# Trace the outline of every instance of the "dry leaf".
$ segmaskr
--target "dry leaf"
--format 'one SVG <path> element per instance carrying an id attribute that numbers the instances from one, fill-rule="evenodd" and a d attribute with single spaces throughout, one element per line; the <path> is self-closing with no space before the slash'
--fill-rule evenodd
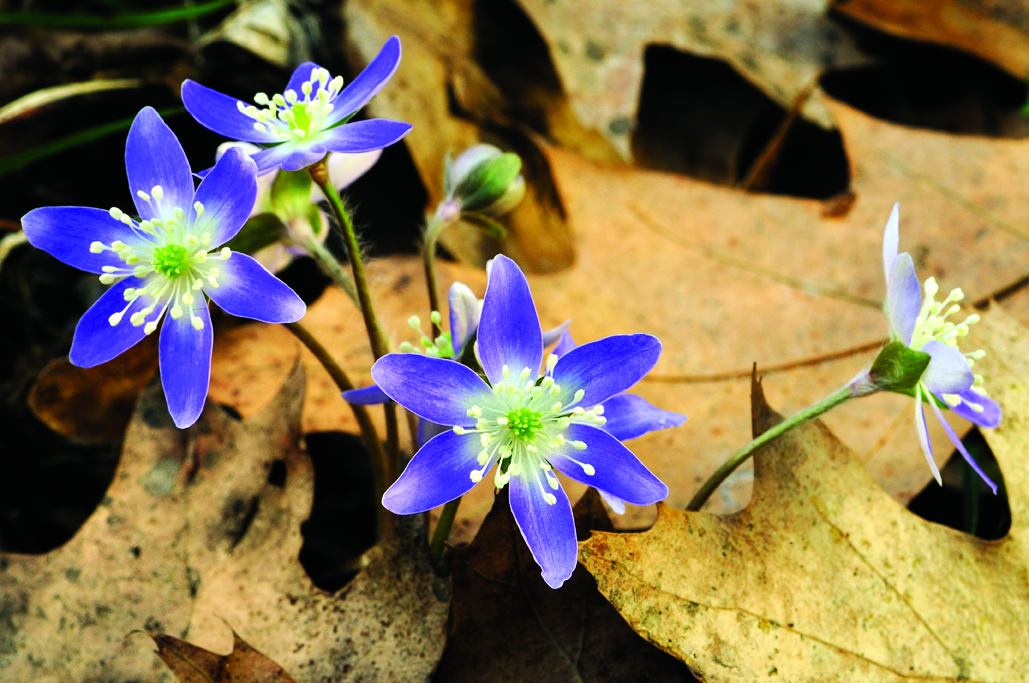
<path id="1" fill-rule="evenodd" d="M 1029 7 L 1024 0 L 936 0 L 930 3 L 919 0 L 834 0 L 833 8 L 842 14 L 885 32 L 917 40 L 939 43 L 967 51 L 997 65 L 1018 79 L 1024 79 L 1029 69 Z"/>
<path id="2" fill-rule="evenodd" d="M 1025 519 L 1029 472 L 1024 456 L 1025 420 L 1029 415 L 1026 329 L 993 312 L 983 322 L 979 337 L 988 354 L 981 366 L 993 394 L 1005 410 L 1005 420 L 995 434 L 986 433 L 1002 469 L 1013 511 L 1010 536 L 993 543 L 920 519 L 895 502 L 870 478 L 853 454 L 821 422 L 810 423 L 791 432 L 757 453 L 754 499 L 744 511 L 727 517 L 662 508 L 655 528 L 640 534 L 597 534 L 582 545 L 582 561 L 596 577 L 601 591 L 640 634 L 690 664 L 708 681 L 751 681 L 771 676 L 790 681 L 896 681 L 913 679 L 999 681 L 1024 680 L 1024 644 L 1029 634 L 1029 588 L 1025 581 L 1029 555 L 1020 531 Z M 760 383 L 753 388 L 754 432 L 759 433 L 782 419 L 766 405 Z"/>
<path id="3" fill-rule="evenodd" d="M 233 631 L 233 649 L 228 655 L 218 655 L 179 639 L 163 634 L 150 634 L 158 647 L 157 654 L 172 671 L 179 683 L 295 683 L 294 679 L 284 670 L 270 659 L 252 647 Z"/>
<path id="4" fill-rule="evenodd" d="M 594 581 L 581 566 L 558 591 L 546 585 L 512 518 L 506 489 L 498 494 L 472 545 L 454 550 L 452 613 L 447 649 L 433 679 L 435 683 L 521 681 L 564 683 L 568 681 L 598 682 L 639 680 L 639 672 L 646 671 L 648 681 L 694 681 L 686 667 L 639 637 L 597 591 Z M 592 488 L 574 508 L 579 538 L 587 538 L 591 529 L 612 529 L 598 494 Z"/>
<path id="5" fill-rule="evenodd" d="M 431 208 L 442 199 L 443 164 L 446 153 L 456 154 L 483 140 L 521 155 L 528 193 L 519 207 L 503 220 L 509 229 L 504 250 L 517 255 L 524 268 L 538 272 L 551 272 L 571 265 L 573 258 L 570 236 L 548 162 L 532 135 L 519 126 L 492 117 L 504 109 L 504 96 L 474 59 L 475 41 L 473 22 L 476 15 L 472 0 L 417 0 L 400 6 L 389 0 L 355 0 L 344 5 L 350 59 L 356 70 L 365 67 L 390 35 L 400 35 L 405 55 L 391 83 L 368 106 L 368 115 L 414 122 L 416 128 L 404 139 L 429 193 Z M 498 251 L 496 242 L 471 225 L 462 223 L 445 230 L 440 243 L 458 259 L 481 266 Z M 454 98 L 473 111 L 454 112 Z M 566 132 L 567 140 L 574 140 L 574 133 Z"/>
<path id="6" fill-rule="evenodd" d="M 66 359 L 58 359 L 50 362 L 37 378 L 30 391 L 27 403 L 34 414 L 50 428 L 63 435 L 86 441 L 100 441 L 118 439 L 123 435 L 132 415 L 136 400 L 155 372 L 158 364 L 158 346 L 156 337 L 148 337 L 116 359 L 92 368 L 75 367 Z"/>
<path id="7" fill-rule="evenodd" d="M 644 50 L 651 45 L 670 45 L 680 50 L 729 62 L 737 71 L 785 109 L 828 68 L 848 68 L 865 62 L 849 34 L 827 16 L 826 3 L 818 0 L 762 0 L 755 2 L 681 2 L 666 0 L 626 3 L 619 0 L 519 0 L 543 35 L 577 117 L 584 125 L 605 135 L 627 160 L 630 156 L 630 146 L 644 74 Z M 804 107 L 802 114 L 826 127 L 832 127 L 831 117 L 821 102 L 813 101 Z"/>
<path id="8" fill-rule="evenodd" d="M 251 0 L 243 3 L 215 28 L 200 38 L 197 45 L 203 47 L 216 42 L 226 42 L 248 51 L 282 69 L 292 68 L 311 58 L 311 47 L 312 39 L 305 30 L 305 26 L 291 11 L 291 3 L 286 0 Z M 309 19 L 307 29 L 313 23 Z"/>
<path id="9" fill-rule="evenodd" d="M 242 421 L 211 403 L 194 429 L 176 430 L 156 382 L 142 396 L 126 436 L 122 457 L 105 499 L 76 535 L 64 546 L 44 556 L 0 555 L 0 665 L 4 679 L 75 683 L 85 680 L 154 680 L 163 666 L 143 639 L 122 636 L 135 629 L 173 634 L 214 652 L 229 650 L 223 619 L 237 626 L 245 639 L 301 680 L 426 680 L 443 650 L 448 588 L 430 570 L 423 534 L 414 522 L 402 528 L 395 543 L 371 555 L 367 568 L 340 592 L 331 595 L 313 586 L 297 559 L 303 540 L 299 527 L 312 510 L 313 474 L 308 457 L 298 447 L 304 378 L 298 365 L 270 404 L 252 419 Z M 284 464 L 287 480 L 269 476 L 276 461 Z"/>

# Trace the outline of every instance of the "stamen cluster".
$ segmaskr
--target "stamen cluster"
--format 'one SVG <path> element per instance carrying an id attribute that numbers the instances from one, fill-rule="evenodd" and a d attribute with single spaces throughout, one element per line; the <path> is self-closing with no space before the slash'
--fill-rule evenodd
<path id="1" fill-rule="evenodd" d="M 543 500 L 552 505 L 556 503 L 556 497 L 545 488 L 543 482 L 552 490 L 558 490 L 559 483 L 546 456 L 553 451 L 561 451 L 563 456 L 582 467 L 585 475 L 595 475 L 595 468 L 568 455 L 567 450 L 586 450 L 587 444 L 581 441 L 566 439 L 563 433 L 572 423 L 590 424 L 600 426 L 606 423 L 602 406 L 585 409 L 577 405 L 586 393 L 581 389 L 575 392 L 572 401 L 565 405 L 558 399 L 565 392 L 550 375 L 559 357 L 552 354 L 547 359 L 548 374 L 537 380 L 528 368 L 523 369 L 517 379 L 512 381 L 509 367 L 503 366 L 504 381 L 496 383 L 492 388 L 496 401 L 488 404 L 471 406 L 467 411 L 468 416 L 477 419 L 474 429 L 454 427 L 455 434 L 478 434 L 481 447 L 478 457 L 478 467 L 468 474 L 473 482 L 479 482 L 494 464 L 498 465 L 494 480 L 496 488 L 503 488 L 513 476 L 524 476 L 543 492 Z"/>
<path id="2" fill-rule="evenodd" d="M 143 326 L 146 334 L 153 334 L 166 311 L 176 321 L 188 312 L 192 326 L 198 331 L 204 328 L 204 321 L 194 313 L 195 294 L 206 287 L 217 288 L 221 270 L 216 263 L 230 259 L 231 249 L 223 248 L 213 256 L 206 250 L 214 240 L 209 232 L 203 232 L 198 236 L 190 233 L 185 210 L 179 207 L 167 209 L 161 206 L 165 194 L 160 186 L 154 186 L 149 194 L 140 190 L 137 195 L 152 206 L 156 214 L 166 216 L 137 222 L 118 208 L 110 208 L 110 216 L 128 226 L 141 239 L 131 247 L 118 239 L 107 245 L 97 240 L 91 243 L 90 252 L 96 254 L 112 251 L 125 263 L 124 267 L 104 266 L 100 281 L 108 285 L 128 276 L 145 279 L 144 285 L 137 288 L 127 288 L 124 293 L 126 307 L 107 318 L 111 326 L 119 325 L 126 312 L 139 297 L 149 297 L 150 305 L 130 315 L 130 323 L 135 327 Z M 198 221 L 204 216 L 205 208 L 199 201 L 192 206 Z M 160 310 L 153 318 L 148 320 L 159 306 Z"/>
<path id="3" fill-rule="evenodd" d="M 330 79 L 330 73 L 325 68 L 316 68 L 311 71 L 310 79 L 301 85 L 301 95 L 291 89 L 271 97 L 264 93 L 257 93 L 253 99 L 261 108 L 238 101 L 237 106 L 239 112 L 255 120 L 254 129 L 271 134 L 278 140 L 285 142 L 297 142 L 309 139 L 322 130 L 326 118 L 334 109 L 332 102 L 343 88 L 343 79 L 340 75 Z"/>

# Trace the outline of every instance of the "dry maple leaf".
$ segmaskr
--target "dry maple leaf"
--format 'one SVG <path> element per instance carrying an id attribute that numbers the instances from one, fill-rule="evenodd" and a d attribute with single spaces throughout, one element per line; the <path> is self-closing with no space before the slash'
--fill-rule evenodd
<path id="1" fill-rule="evenodd" d="M 235 625 L 249 641 L 301 680 L 341 682 L 380 676 L 385 680 L 426 680 L 443 650 L 448 597 L 446 584 L 432 573 L 418 519 L 406 520 L 393 542 L 369 554 L 369 565 L 341 591 L 331 594 L 314 587 L 297 558 L 303 541 L 299 527 L 311 511 L 314 478 L 309 458 L 297 447 L 304 390 L 304 373 L 297 363 L 270 404 L 252 418 L 241 421 L 212 404 L 193 430 L 177 430 L 170 419 L 158 383 L 143 393 L 127 433 L 121 460 L 104 501 L 67 545 L 43 556 L 0 555 L 0 666 L 4 680 L 76 683 L 86 680 L 151 680 L 163 667 L 143 639 L 124 636 L 135 629 L 175 634 L 211 651 L 228 650 L 223 619 Z M 275 461 L 285 468 L 287 478 L 270 477 Z"/>
<path id="2" fill-rule="evenodd" d="M 281 667 L 251 646 L 233 632 L 233 647 L 229 655 L 219 655 L 182 640 L 163 634 L 150 634 L 158 647 L 157 654 L 173 673 L 180 683 L 296 683 L 294 679 Z"/>
<path id="3" fill-rule="evenodd" d="M 1029 469 L 1024 458 L 1029 401 L 1027 330 L 996 310 L 984 318 L 979 337 L 989 359 L 979 364 L 1006 415 L 996 434 L 986 433 L 1003 471 L 1012 509 L 1012 531 L 1001 541 L 989 542 L 919 518 L 895 502 L 872 480 L 853 454 L 818 421 L 799 427 L 757 453 L 753 501 L 744 511 L 725 517 L 662 508 L 655 528 L 640 534 L 596 534 L 582 545 L 582 561 L 596 578 L 601 591 L 637 631 L 662 648 L 686 661 L 708 681 L 750 681 L 774 676 L 787 681 L 897 681 L 913 679 L 1012 682 L 1026 680 L 1023 651 L 1029 634 L 1029 588 L 1025 580 L 1029 559 L 1022 528 L 1026 521 Z M 754 434 L 782 420 L 766 405 L 760 383 L 753 384 Z"/>
<path id="4" fill-rule="evenodd" d="M 647 681 L 687 683 L 694 680 L 685 666 L 639 637 L 597 591 L 595 582 L 581 566 L 558 591 L 546 585 L 512 518 L 506 489 L 496 495 L 494 504 L 470 546 L 454 549 L 452 607 L 447 648 L 433 679 L 435 683 L 491 683 L 529 681 L 542 683 L 636 681 L 640 671 L 647 671 Z M 592 488 L 574 507 L 578 537 L 587 538 L 591 529 L 612 529 L 599 495 Z"/>

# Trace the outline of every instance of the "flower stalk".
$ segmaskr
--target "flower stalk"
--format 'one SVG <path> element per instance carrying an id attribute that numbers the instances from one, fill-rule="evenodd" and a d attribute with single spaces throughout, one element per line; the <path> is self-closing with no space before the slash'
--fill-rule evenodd
<path id="1" fill-rule="evenodd" d="M 852 388 L 853 382 L 824 399 L 800 411 L 784 421 L 761 434 L 734 454 L 704 483 L 691 500 L 686 509 L 690 511 L 699 511 L 710 497 L 731 473 L 752 457 L 760 448 L 801 424 L 820 415 L 841 404 L 855 395 Z"/>
<path id="2" fill-rule="evenodd" d="M 439 290 L 436 269 L 436 253 L 439 236 L 442 232 L 451 222 L 436 214 L 430 218 L 425 228 L 423 253 L 424 269 L 430 304 L 430 312 L 441 310 L 438 294 Z M 439 323 L 430 316 L 432 327 L 432 338 L 435 339 L 441 334 L 442 330 Z"/>
<path id="3" fill-rule="evenodd" d="M 460 496 L 445 504 L 438 521 L 429 544 L 430 557 L 433 567 L 438 569 L 441 563 L 444 549 L 444 544 L 448 537 L 453 524 L 456 518 L 456 514 L 462 498 Z"/>

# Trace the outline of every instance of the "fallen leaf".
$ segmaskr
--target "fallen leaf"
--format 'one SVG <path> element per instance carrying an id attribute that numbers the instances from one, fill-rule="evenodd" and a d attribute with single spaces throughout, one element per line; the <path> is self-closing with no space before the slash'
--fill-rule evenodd
<path id="1" fill-rule="evenodd" d="M 197 47 L 202 48 L 213 43 L 222 42 L 229 43 L 247 51 L 282 69 L 290 69 L 311 58 L 311 38 L 300 19 L 292 13 L 290 3 L 285 0 L 250 0 L 243 3 L 217 26 L 198 40 Z M 309 25 L 314 17 L 307 17 Z"/>
<path id="2" fill-rule="evenodd" d="M 517 254 L 524 267 L 537 272 L 551 272 L 571 265 L 573 258 L 571 239 L 547 159 L 534 136 L 520 126 L 492 116 L 504 109 L 504 95 L 474 58 L 475 39 L 473 22 L 477 13 L 471 0 L 418 0 L 399 6 L 388 0 L 356 0 L 344 6 L 351 63 L 357 70 L 367 65 L 390 35 L 400 35 L 405 55 L 391 83 L 367 106 L 368 115 L 414 122 L 416 128 L 404 140 L 429 193 L 431 210 L 442 198 L 443 160 L 448 153 L 456 155 L 473 144 L 486 141 L 521 155 L 528 193 L 518 208 L 502 219 L 509 231 L 503 249 Z M 480 229 L 462 222 L 445 230 L 440 243 L 459 260 L 481 266 L 499 250 L 497 241 L 484 235 Z M 565 129 L 580 128 L 570 124 L 563 127 L 566 142 L 576 143 L 575 133 Z M 454 112 L 455 97 L 475 111 Z"/>
<path id="3" fill-rule="evenodd" d="M 1029 555 L 1020 530 L 1026 521 L 1029 469 L 1025 462 L 1025 420 L 1029 415 L 1028 331 L 1002 313 L 992 311 L 983 321 L 979 337 L 988 355 L 979 367 L 1006 417 L 995 433 L 985 431 L 1004 474 L 1012 512 L 1011 532 L 1003 541 L 989 542 L 921 519 L 898 504 L 870 477 L 852 452 L 818 421 L 801 426 L 757 452 L 754 497 L 746 510 L 726 517 L 661 508 L 657 525 L 642 534 L 596 534 L 582 545 L 581 560 L 596 578 L 601 591 L 640 634 L 688 663 L 708 681 L 744 681 L 773 676 L 790 681 L 897 681 L 914 679 L 1024 681 L 1023 646 L 1029 634 L 1029 588 L 1025 581 Z M 766 405 L 760 381 L 753 385 L 754 434 L 760 433 L 782 419 Z"/>
<path id="4" fill-rule="evenodd" d="M 157 654 L 181 683 L 295 683 L 294 679 L 284 670 L 270 659 L 253 648 L 233 631 L 234 641 L 232 651 L 227 655 L 219 655 L 176 638 L 163 634 L 150 634 L 158 647 Z"/>
<path id="5" fill-rule="evenodd" d="M 248 642 L 300 679 L 336 682 L 372 679 L 426 681 L 444 648 L 448 586 L 431 571 L 419 518 L 402 525 L 393 543 L 369 555 L 367 567 L 341 591 L 332 595 L 313 586 L 298 559 L 303 541 L 299 527 L 312 510 L 313 474 L 309 458 L 298 448 L 305 377 L 298 363 L 269 405 L 247 421 L 211 403 L 195 427 L 185 431 L 174 428 L 157 382 L 143 393 L 125 438 L 121 461 L 105 499 L 74 537 L 61 548 L 42 556 L 0 554 L 0 666 L 5 680 L 43 680 L 66 683 L 88 680 L 157 680 L 163 666 L 143 639 L 123 636 L 136 629 L 171 634 L 215 653 L 229 650 L 224 619 L 237 626 Z M 287 477 L 271 477 L 276 461 Z"/>
<path id="6" fill-rule="evenodd" d="M 29 407 L 38 418 L 53 430 L 63 435 L 86 441 L 103 441 L 121 438 L 131 418 L 138 396 L 151 379 L 158 366 L 158 346 L 156 337 L 148 337 L 114 360 L 92 368 L 79 368 L 64 358 L 51 361 L 34 382 L 27 400 Z"/>
<path id="7" fill-rule="evenodd" d="M 558 591 L 546 585 L 512 518 L 506 489 L 496 495 L 495 502 L 471 545 L 453 550 L 451 625 L 447 648 L 434 677 L 435 683 L 520 681 L 553 682 L 579 681 L 583 683 L 638 680 L 644 670 L 648 681 L 694 681 L 687 668 L 638 636 L 598 592 L 594 581 L 581 566 Z M 574 507 L 579 538 L 588 537 L 590 529 L 612 529 L 598 494 L 592 488 Z"/>
<path id="8" fill-rule="evenodd" d="M 667 0 L 627 3 L 616 0 L 560 0 L 518 0 L 542 33 L 577 117 L 584 125 L 605 135 L 627 160 L 631 157 L 630 147 L 644 75 L 644 52 L 649 45 L 668 45 L 689 53 L 726 60 L 738 72 L 786 110 L 828 68 L 849 68 L 867 62 L 848 33 L 827 15 L 826 3 L 803 0 L 765 0 L 743 3 L 709 2 L 684 3 Z M 832 127 L 832 118 L 822 103 L 814 99 L 805 106 L 802 114 L 825 127 Z"/>
<path id="9" fill-rule="evenodd" d="M 943 44 L 969 52 L 997 65 L 1018 79 L 1024 79 L 1029 69 L 1029 7 L 1024 0 L 937 0 L 933 2 L 922 2 L 918 0 L 833 0 L 833 9 L 846 16 L 885 32 L 917 40 Z"/>

